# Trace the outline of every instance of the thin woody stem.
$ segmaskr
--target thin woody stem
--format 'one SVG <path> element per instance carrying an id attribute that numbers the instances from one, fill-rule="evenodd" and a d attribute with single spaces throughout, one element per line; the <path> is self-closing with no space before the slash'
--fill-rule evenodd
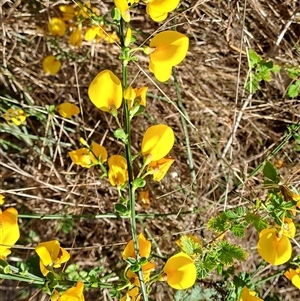
<path id="1" fill-rule="evenodd" d="M 127 102 L 123 97 L 123 103 L 125 127 L 125 132 L 127 135 L 127 142 L 125 146 L 125 150 L 128 169 L 128 182 L 129 202 L 130 218 L 132 234 L 136 258 L 138 261 L 141 257 L 140 255 L 136 226 L 135 198 L 135 192 L 132 185 L 133 183 L 133 169 L 132 164 L 131 141 L 130 132 L 131 134 L 130 116 Z M 144 282 L 142 270 L 141 269 L 138 273 L 139 282 L 144 301 L 148 301 L 148 297 L 145 284 Z M 127 88 L 127 62 L 123 60 L 122 65 L 122 81 L 123 89 Z M 119 32 L 122 50 L 124 51 L 125 47 L 124 45 L 124 41 L 123 20 L 120 21 Z"/>

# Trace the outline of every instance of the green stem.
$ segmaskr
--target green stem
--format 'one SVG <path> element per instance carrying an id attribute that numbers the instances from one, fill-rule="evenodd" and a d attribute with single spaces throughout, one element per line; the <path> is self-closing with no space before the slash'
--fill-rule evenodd
<path id="1" fill-rule="evenodd" d="M 117 214 L 113 213 L 106 213 L 108 214 L 88 215 L 57 215 L 53 214 L 53 215 L 31 214 L 19 214 L 17 215 L 21 218 L 28 219 L 41 219 L 48 220 L 79 219 L 98 219 L 111 218 L 111 219 L 121 217 Z M 136 218 L 141 219 L 149 218 L 152 219 L 159 217 L 163 217 L 175 215 L 177 216 L 179 212 L 172 212 L 168 213 L 140 213 L 136 215 Z M 185 215 L 197 212 L 195 211 L 186 211 L 184 212 L 180 212 L 180 215 Z M 124 218 L 128 218 L 125 215 Z"/>
<path id="2" fill-rule="evenodd" d="M 132 235 L 136 258 L 139 262 L 140 256 L 136 225 L 135 199 L 135 192 L 132 186 L 133 180 L 133 169 L 132 162 L 131 143 L 131 139 L 130 132 L 131 134 L 130 116 L 127 101 L 123 98 L 123 102 L 125 125 L 125 132 L 128 136 L 126 145 L 125 146 L 125 151 L 127 163 L 128 173 L 128 184 L 129 202 L 130 218 Z M 144 280 L 142 270 L 138 271 L 138 275 L 140 286 L 144 301 L 148 301 L 148 297 Z M 123 61 L 122 64 L 122 79 L 123 89 L 127 88 L 127 62 Z M 119 33 L 122 49 L 126 48 L 124 47 L 124 41 L 123 20 L 120 20 Z"/>

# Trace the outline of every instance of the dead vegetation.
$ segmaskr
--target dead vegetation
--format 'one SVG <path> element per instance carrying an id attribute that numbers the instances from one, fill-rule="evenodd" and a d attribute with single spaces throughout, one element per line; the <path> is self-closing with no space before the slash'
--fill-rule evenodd
<path id="1" fill-rule="evenodd" d="M 289 99 L 285 93 L 291 81 L 283 71 L 269 83 L 262 83 L 258 92 L 251 96 L 243 89 L 249 73 L 246 51 L 252 48 L 265 59 L 271 59 L 278 64 L 296 66 L 300 65 L 300 14 L 298 1 L 275 1 L 238 0 L 232 1 L 203 0 L 199 1 L 182 1 L 178 13 L 174 14 L 169 22 L 162 25 L 165 29 L 179 23 L 177 30 L 190 35 L 190 49 L 187 57 L 177 70 L 183 106 L 191 123 L 187 125 L 197 181 L 197 193 L 193 192 L 191 171 L 188 166 L 183 128 L 177 106 L 176 93 L 171 82 L 167 84 L 155 84 L 140 71 L 137 65 L 131 65 L 130 79 L 139 85 L 149 84 L 147 115 L 134 120 L 132 136 L 135 150 L 139 150 L 141 138 L 145 128 L 154 122 L 165 122 L 174 129 L 177 141 L 171 155 L 177 160 L 167 177 L 159 184 L 149 180 L 147 186 L 151 194 L 151 206 L 145 213 L 174 213 L 167 216 L 144 219 L 144 224 L 163 253 L 170 253 L 176 249 L 174 242 L 177 234 L 184 232 L 208 235 L 202 228 L 209 218 L 226 208 L 232 208 L 239 204 L 248 204 L 265 193 L 260 174 L 248 180 L 248 176 L 282 140 L 288 125 L 299 121 L 299 99 Z M 0 155 L 1 191 L 6 193 L 6 206 L 16 206 L 21 214 L 33 213 L 44 215 L 90 215 L 114 212 L 117 193 L 106 180 L 99 180 L 97 168 L 85 169 L 72 165 L 67 152 L 78 147 L 80 136 L 102 143 L 111 154 L 122 152 L 122 147 L 113 139 L 112 131 L 116 126 L 110 116 L 95 109 L 88 99 L 87 88 L 94 76 L 101 70 L 108 68 L 120 75 L 119 46 L 105 43 L 92 44 L 85 41 L 80 49 L 72 49 L 76 59 L 65 60 L 61 72 L 55 76 L 46 76 L 41 67 L 41 60 L 50 52 L 45 37 L 46 23 L 49 17 L 57 14 L 56 5 L 63 1 L 31 1 L 2 2 L 0 10 L 1 26 L 0 105 L 4 111 L 11 104 L 21 105 L 31 115 L 27 120 L 27 134 L 8 127 L 1 118 L 0 139 L 12 145 L 2 143 Z M 98 266 L 104 266 L 103 274 L 121 271 L 120 254 L 126 242 L 131 238 L 129 221 L 120 218 L 74 219 L 68 231 L 61 231 L 67 224 L 61 220 L 21 218 L 22 234 L 18 244 L 16 256 L 24 259 L 33 254 L 33 248 L 39 240 L 58 239 L 67 247 L 72 249 L 72 263 L 78 263 L 81 268 L 89 269 Z M 46 296 L 29 285 L 4 280 L 0 287 L 3 293 L 1 300 L 48 300 Z M 277 293 L 281 300 L 297 300 L 297 290 L 283 277 L 278 276 L 265 284 L 260 296 Z M 291 141 L 271 160 L 276 163 L 280 159 L 284 161 L 280 172 L 284 180 L 298 167 L 299 155 L 294 151 L 295 141 Z M 49 106 L 72 100 L 81 107 L 81 115 L 72 121 L 65 121 L 57 115 L 48 115 Z M 134 25 L 138 32 L 138 42 L 143 42 L 154 30 L 162 28 L 145 17 L 142 5 L 134 16 Z M 258 235 L 251 230 L 243 245 L 250 253 L 250 258 L 239 268 L 250 272 L 256 270 L 260 260 L 254 249 Z M 172 300 L 172 293 L 161 284 L 153 292 L 154 300 Z M 86 292 L 86 300 L 108 300 L 108 291 Z M 109 12 L 113 1 L 91 1 L 103 13 Z M 261 274 L 261 279 L 274 274 L 277 270 L 268 266 Z M 149 75 L 145 58 L 137 62 Z M 234 193 L 229 193 L 241 179 L 244 184 Z M 67 38 L 61 40 L 61 49 L 69 49 Z M 176 104 L 171 104 L 162 95 L 159 88 Z M 292 180 L 294 186 L 300 182 L 296 175 Z M 199 208 L 201 213 L 183 213 Z M 138 212 L 146 211 L 138 204 Z M 111 281 L 115 281 L 118 275 L 113 275 Z"/>

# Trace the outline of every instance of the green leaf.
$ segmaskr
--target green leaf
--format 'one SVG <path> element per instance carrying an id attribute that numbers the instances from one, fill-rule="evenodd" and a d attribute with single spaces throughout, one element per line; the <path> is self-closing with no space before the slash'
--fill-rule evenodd
<path id="1" fill-rule="evenodd" d="M 219 248 L 219 255 L 218 257 L 219 261 L 225 265 L 232 265 L 234 259 L 241 261 L 245 260 L 248 254 L 242 249 L 238 246 L 229 244 L 227 241 L 221 241 L 218 246 Z"/>
<path id="2" fill-rule="evenodd" d="M 115 138 L 122 140 L 122 143 L 123 141 L 126 145 L 127 144 L 127 140 L 128 136 L 122 128 L 118 128 L 118 129 L 114 131 L 114 134 Z"/>
<path id="3" fill-rule="evenodd" d="M 235 208 L 235 210 L 239 217 L 240 217 L 244 216 L 246 212 L 246 208 L 242 206 L 239 206 Z"/>
<path id="4" fill-rule="evenodd" d="M 260 215 L 252 213 L 247 213 L 245 220 L 249 223 L 253 224 L 253 225 L 258 232 L 260 232 L 268 227 L 268 225 L 267 221 L 263 220 L 260 216 Z"/>
<path id="5" fill-rule="evenodd" d="M 266 161 L 266 162 L 264 166 L 263 173 L 265 177 L 271 180 L 275 183 L 277 184 L 279 183 L 279 179 L 276 168 L 274 166 L 270 161 Z"/>
<path id="6" fill-rule="evenodd" d="M 296 69 L 298 68 L 292 67 L 290 68 L 285 68 L 285 69 L 288 73 L 289 77 L 292 79 L 296 79 L 300 74 L 300 70 Z"/>
<path id="7" fill-rule="evenodd" d="M 238 216 L 235 212 L 230 210 L 226 210 L 225 212 L 224 210 L 224 215 L 229 219 L 234 219 L 238 218 Z"/>
<path id="8" fill-rule="evenodd" d="M 129 257 L 125 259 L 126 262 L 132 266 L 137 264 L 137 263 L 136 259 L 132 257 Z"/>
<path id="9" fill-rule="evenodd" d="M 141 188 L 145 187 L 146 183 L 146 181 L 145 180 L 141 178 L 139 178 L 135 179 L 132 183 L 132 188 L 135 190 L 139 188 Z"/>
<path id="10" fill-rule="evenodd" d="M 252 73 L 252 78 L 249 80 L 247 82 L 245 86 L 245 90 L 251 94 L 254 94 L 259 88 L 259 80 L 256 75 Z"/>
<path id="11" fill-rule="evenodd" d="M 287 93 L 290 98 L 294 98 L 298 96 L 300 92 L 300 81 L 296 81 L 296 82 L 290 85 Z"/>
<path id="12" fill-rule="evenodd" d="M 245 236 L 245 226 L 247 225 L 243 224 L 236 224 L 232 226 L 230 230 L 231 230 L 231 231 L 236 237 L 240 237 L 241 238 Z"/>
<path id="13" fill-rule="evenodd" d="M 250 49 L 248 52 L 249 53 L 250 67 L 250 68 L 254 68 L 258 63 L 262 61 L 262 59 L 254 50 Z"/>
<path id="14" fill-rule="evenodd" d="M 219 233 L 224 231 L 228 229 L 230 225 L 231 224 L 227 223 L 227 219 L 226 216 L 225 216 L 219 215 L 221 216 L 211 218 L 208 222 L 207 224 L 208 230 L 212 230 L 217 232 Z"/>
<path id="15" fill-rule="evenodd" d="M 196 242 L 190 237 L 186 235 L 183 235 L 180 239 L 180 246 L 185 253 L 189 255 L 194 255 L 192 254 L 198 253 L 198 254 L 202 252 L 201 244 L 200 244 L 197 242 Z"/>
<path id="16" fill-rule="evenodd" d="M 280 66 L 275 64 L 272 69 L 272 72 L 276 73 L 280 72 L 281 68 Z"/>
<path id="17" fill-rule="evenodd" d="M 120 21 L 121 19 L 121 13 L 119 9 L 115 7 L 114 7 L 111 12 L 111 16 L 114 21 Z"/>
<path id="18" fill-rule="evenodd" d="M 125 205 L 118 203 L 116 204 L 115 205 L 115 211 L 122 215 L 127 215 L 128 211 L 127 207 Z"/>

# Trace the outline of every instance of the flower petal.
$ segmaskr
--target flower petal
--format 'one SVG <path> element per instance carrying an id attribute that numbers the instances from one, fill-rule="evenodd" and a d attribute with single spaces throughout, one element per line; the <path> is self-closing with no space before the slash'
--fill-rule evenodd
<path id="1" fill-rule="evenodd" d="M 197 275 L 196 267 L 191 257 L 184 253 L 181 252 L 169 258 L 164 267 L 164 271 L 167 275 L 167 281 L 169 285 L 173 288 L 180 290 L 182 289 L 186 289 L 194 285 Z"/>
<path id="2" fill-rule="evenodd" d="M 168 31 L 164 31 L 157 34 L 150 42 L 150 47 L 155 49 L 150 55 L 150 60 L 154 65 L 175 66 L 182 62 L 186 55 L 188 50 L 189 44 L 189 39 L 184 35 L 178 32 L 169 30 Z"/>
<path id="3" fill-rule="evenodd" d="M 151 242 L 144 237 L 143 233 L 140 233 L 138 236 L 138 241 L 140 253 L 140 256 L 143 257 L 147 258 L 150 256 L 151 250 Z M 125 260 L 129 257 L 136 258 L 133 240 L 130 240 L 126 246 L 122 254 L 123 259 Z"/>
<path id="4" fill-rule="evenodd" d="M 71 118 L 71 117 L 79 114 L 80 112 L 80 111 L 79 107 L 71 103 L 67 102 L 60 104 L 57 109 L 59 114 L 63 117 L 66 118 Z"/>
<path id="5" fill-rule="evenodd" d="M 291 257 L 292 253 L 292 247 L 289 238 L 283 235 L 280 237 L 278 237 L 277 229 L 273 228 L 265 229 L 265 230 L 261 231 L 260 237 L 258 243 L 258 251 L 260 255 L 264 260 L 273 265 L 278 265 L 286 263 Z"/>
<path id="6" fill-rule="evenodd" d="M 113 108 L 117 109 L 121 106 L 122 102 L 122 98 L 123 94 L 121 82 L 115 74 L 109 70 L 104 70 L 97 75 L 94 79 L 89 86 L 88 90 L 88 94 L 90 99 L 96 107 L 103 111 L 110 112 Z"/>
<path id="7" fill-rule="evenodd" d="M 145 133 L 142 142 L 142 153 L 145 158 L 150 156 L 152 161 L 157 161 L 163 158 L 169 153 L 173 146 L 175 138 L 173 130 L 169 126 L 162 124 L 158 124 L 160 125 L 155 125 L 148 128 Z"/>

